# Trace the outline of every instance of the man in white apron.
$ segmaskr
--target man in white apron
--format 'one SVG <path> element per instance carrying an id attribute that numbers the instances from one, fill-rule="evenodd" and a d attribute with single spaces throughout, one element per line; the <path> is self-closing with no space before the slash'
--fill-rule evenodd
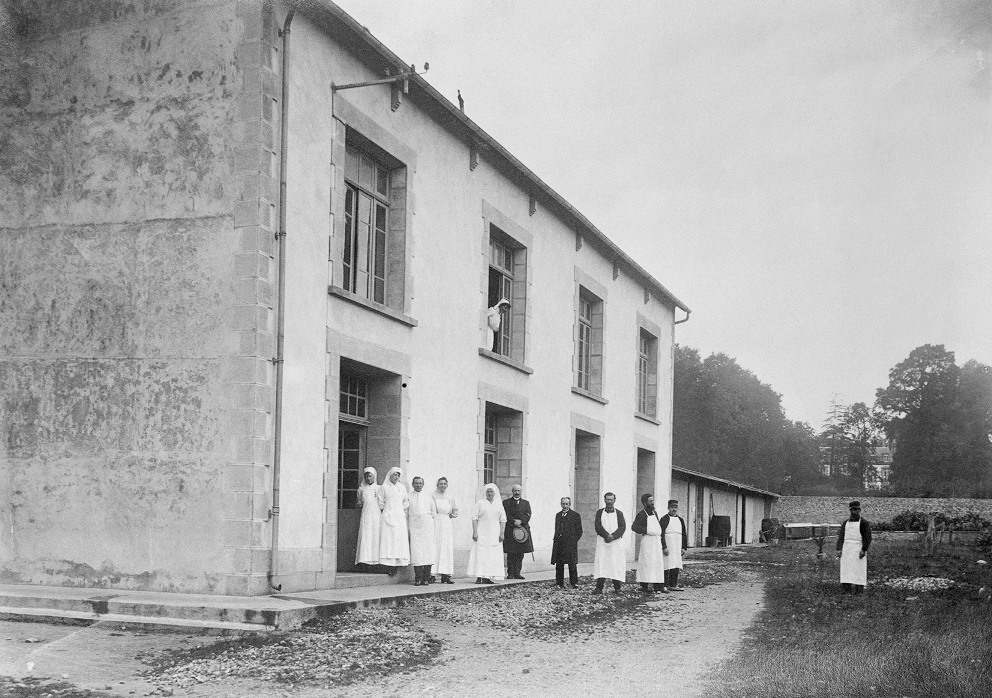
<path id="1" fill-rule="evenodd" d="M 408 524 L 410 539 L 410 562 L 414 566 L 415 578 L 414 586 L 421 586 L 429 583 L 430 570 L 436 556 L 434 522 L 436 507 L 433 497 L 423 491 L 424 481 L 422 477 L 416 476 L 412 482 L 414 492 L 409 495 Z"/>
<path id="2" fill-rule="evenodd" d="M 662 530 L 660 520 L 655 508 L 653 494 L 644 494 L 641 498 L 643 509 L 637 514 L 631 527 L 633 532 L 641 535 L 639 557 L 636 572 L 636 580 L 644 592 L 652 592 L 668 593 L 665 583 L 664 558 L 662 540 Z"/>
<path id="3" fill-rule="evenodd" d="M 616 498 L 615 493 L 609 492 L 604 495 L 605 507 L 597 511 L 595 517 L 595 528 L 597 536 L 593 573 L 597 585 L 592 594 L 602 594 L 607 579 L 611 579 L 616 593 L 620 592 L 622 583 L 626 577 L 626 543 L 623 537 L 626 531 L 626 524 L 623 513 L 614 507 Z"/>
<path id="4" fill-rule="evenodd" d="M 687 548 L 688 540 L 686 523 L 678 514 L 678 500 L 668 500 L 668 513 L 661 518 L 662 536 L 665 572 L 665 586 L 671 591 L 680 591 L 684 588 L 677 585 L 680 571 L 683 566 L 683 555 Z"/>
<path id="5" fill-rule="evenodd" d="M 837 545 L 838 557 L 840 561 L 840 580 L 842 587 L 842 593 L 847 594 L 852 593 L 856 595 L 864 591 L 867 581 L 867 553 L 872 539 L 870 526 L 867 521 L 861 518 L 861 509 L 859 501 L 853 501 L 849 504 L 850 518 L 841 524 Z"/>

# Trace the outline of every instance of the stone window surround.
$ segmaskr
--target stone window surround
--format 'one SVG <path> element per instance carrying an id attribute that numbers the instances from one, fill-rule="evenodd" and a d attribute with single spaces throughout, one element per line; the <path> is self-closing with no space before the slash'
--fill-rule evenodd
<path id="1" fill-rule="evenodd" d="M 573 356 L 572 374 L 573 378 L 572 392 L 583 396 L 605 405 L 609 402 L 604 398 L 605 378 L 604 374 L 606 334 L 606 313 L 607 291 L 606 287 L 575 265 L 573 272 L 575 287 L 574 293 Z M 580 300 L 582 296 L 593 297 L 596 301 L 593 310 L 591 374 L 589 390 L 578 387 L 578 364 Z"/>
<path id="2" fill-rule="evenodd" d="M 478 384 L 477 395 L 479 402 L 477 421 L 478 440 L 477 455 L 477 486 L 476 501 L 483 496 L 483 477 L 484 469 L 486 404 L 491 403 L 507 410 L 516 412 L 521 415 L 520 464 L 520 483 L 526 492 L 527 463 L 528 425 L 529 402 L 526 397 L 480 381 Z M 496 481 L 499 482 L 498 469 L 498 464 Z"/>
<path id="3" fill-rule="evenodd" d="M 345 290 L 342 285 L 345 230 L 344 206 L 346 186 L 344 181 L 345 161 L 345 142 L 352 143 L 392 169 L 390 203 L 386 301 L 381 307 L 388 317 L 409 319 L 413 285 L 412 273 L 413 237 L 413 192 L 417 161 L 417 152 L 340 95 L 335 93 L 333 105 L 333 117 L 340 126 L 336 127 L 336 138 L 341 144 L 335 143 L 332 151 L 331 236 L 329 248 L 331 288 L 332 295 L 347 301 L 353 300 L 362 307 L 381 305 Z"/>
<path id="4" fill-rule="evenodd" d="M 482 298 L 479 328 L 481 333 L 480 344 L 482 348 L 479 355 L 505 363 L 529 375 L 533 371 L 526 364 L 527 351 L 531 344 L 531 305 L 528 301 L 532 293 L 532 265 L 528 259 L 533 246 L 533 235 L 487 201 L 483 199 L 481 213 L 483 225 L 481 251 L 483 259 L 480 281 L 480 291 Z M 515 257 L 521 258 L 519 262 L 515 259 L 514 284 L 514 298 L 510 299 L 512 328 L 511 343 L 511 356 L 496 355 L 485 346 L 487 334 L 486 316 L 488 307 L 491 226 L 497 228 L 504 238 L 515 244 L 517 251 Z"/>
<path id="5" fill-rule="evenodd" d="M 659 375 L 658 366 L 660 359 L 658 349 L 661 333 L 661 326 L 637 312 L 636 317 L 636 328 L 634 340 L 634 367 L 635 377 L 639 374 L 639 344 L 642 331 L 650 335 L 654 341 L 654 395 L 648 397 L 654 401 L 655 409 L 654 414 L 639 412 L 638 382 L 635 378 L 634 410 L 636 417 L 659 426 L 661 422 L 657 419 L 658 409 L 658 387 Z"/>

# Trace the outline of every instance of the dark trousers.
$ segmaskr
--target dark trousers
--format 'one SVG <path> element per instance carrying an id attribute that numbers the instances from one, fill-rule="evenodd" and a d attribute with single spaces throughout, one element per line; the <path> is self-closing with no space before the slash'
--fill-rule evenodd
<path id="1" fill-rule="evenodd" d="M 414 566 L 415 577 L 415 581 L 424 584 L 429 583 L 431 565 L 420 565 L 418 566 Z"/>
<path id="2" fill-rule="evenodd" d="M 847 583 L 842 583 L 842 593 L 847 594 L 852 593 L 856 595 L 862 593 L 865 589 L 864 585 L 859 585 Z"/>
<path id="3" fill-rule="evenodd" d="M 564 586 L 564 568 L 566 563 L 558 562 L 556 565 L 556 584 L 559 586 Z M 570 586 L 577 586 L 578 579 L 577 568 L 577 564 L 568 564 Z"/>
<path id="4" fill-rule="evenodd" d="M 602 591 L 605 585 L 606 579 L 601 577 L 596 579 L 596 588 L 601 591 Z M 620 591 L 621 587 L 621 581 L 614 579 L 610 581 L 612 581 L 615 591 Z"/>
<path id="5" fill-rule="evenodd" d="M 678 580 L 680 569 L 678 568 L 673 568 L 671 569 L 665 570 L 664 574 L 665 576 L 665 583 L 668 588 L 675 588 L 678 584 Z"/>
<path id="6" fill-rule="evenodd" d="M 660 591 L 667 586 L 663 583 L 640 583 L 640 586 L 643 591 L 651 591 L 652 587 L 655 592 Z"/>
<path id="7" fill-rule="evenodd" d="M 506 554 L 507 574 L 508 578 L 513 578 L 521 575 L 522 564 L 524 556 L 524 553 L 520 552 L 510 552 Z"/>

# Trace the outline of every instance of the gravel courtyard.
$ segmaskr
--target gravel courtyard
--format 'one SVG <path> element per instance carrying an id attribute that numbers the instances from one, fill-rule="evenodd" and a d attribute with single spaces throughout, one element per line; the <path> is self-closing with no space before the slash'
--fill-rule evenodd
<path id="1" fill-rule="evenodd" d="M 128 629 L 0 622 L 0 694 L 22 697 L 80 698 L 157 695 L 239 698 L 247 696 L 464 696 L 479 689 L 525 691 L 538 696 L 574 696 L 594 686 L 608 686 L 611 692 L 688 698 L 705 695 L 705 681 L 713 664 L 730 657 L 763 602 L 763 583 L 753 569 L 730 562 L 691 565 L 684 573 L 686 590 L 665 595 L 643 595 L 634 584 L 626 584 L 621 595 L 592 596 L 588 578 L 580 590 L 557 590 L 546 581 L 408 602 L 401 608 L 351 612 L 317 629 L 280 634 L 279 639 L 252 644 L 253 640 L 216 643 L 216 639 L 175 633 L 150 633 Z"/>

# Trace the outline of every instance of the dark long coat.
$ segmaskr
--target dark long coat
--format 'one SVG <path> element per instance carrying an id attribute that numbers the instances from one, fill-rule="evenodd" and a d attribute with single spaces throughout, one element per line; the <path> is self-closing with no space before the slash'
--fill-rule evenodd
<path id="1" fill-rule="evenodd" d="M 555 518 L 555 528 L 551 559 L 552 564 L 560 563 L 572 565 L 578 563 L 578 542 L 582 535 L 581 516 L 576 512 L 571 510 L 566 513 L 559 511 Z"/>
<path id="2" fill-rule="evenodd" d="M 502 501 L 507 520 L 504 533 L 503 549 L 505 553 L 521 553 L 534 552 L 533 540 L 530 534 L 529 522 L 531 518 L 531 507 L 528 501 L 523 499 L 517 500 L 511 497 Z M 522 544 L 513 539 L 514 519 L 520 519 L 522 527 L 528 531 L 528 540 Z"/>

